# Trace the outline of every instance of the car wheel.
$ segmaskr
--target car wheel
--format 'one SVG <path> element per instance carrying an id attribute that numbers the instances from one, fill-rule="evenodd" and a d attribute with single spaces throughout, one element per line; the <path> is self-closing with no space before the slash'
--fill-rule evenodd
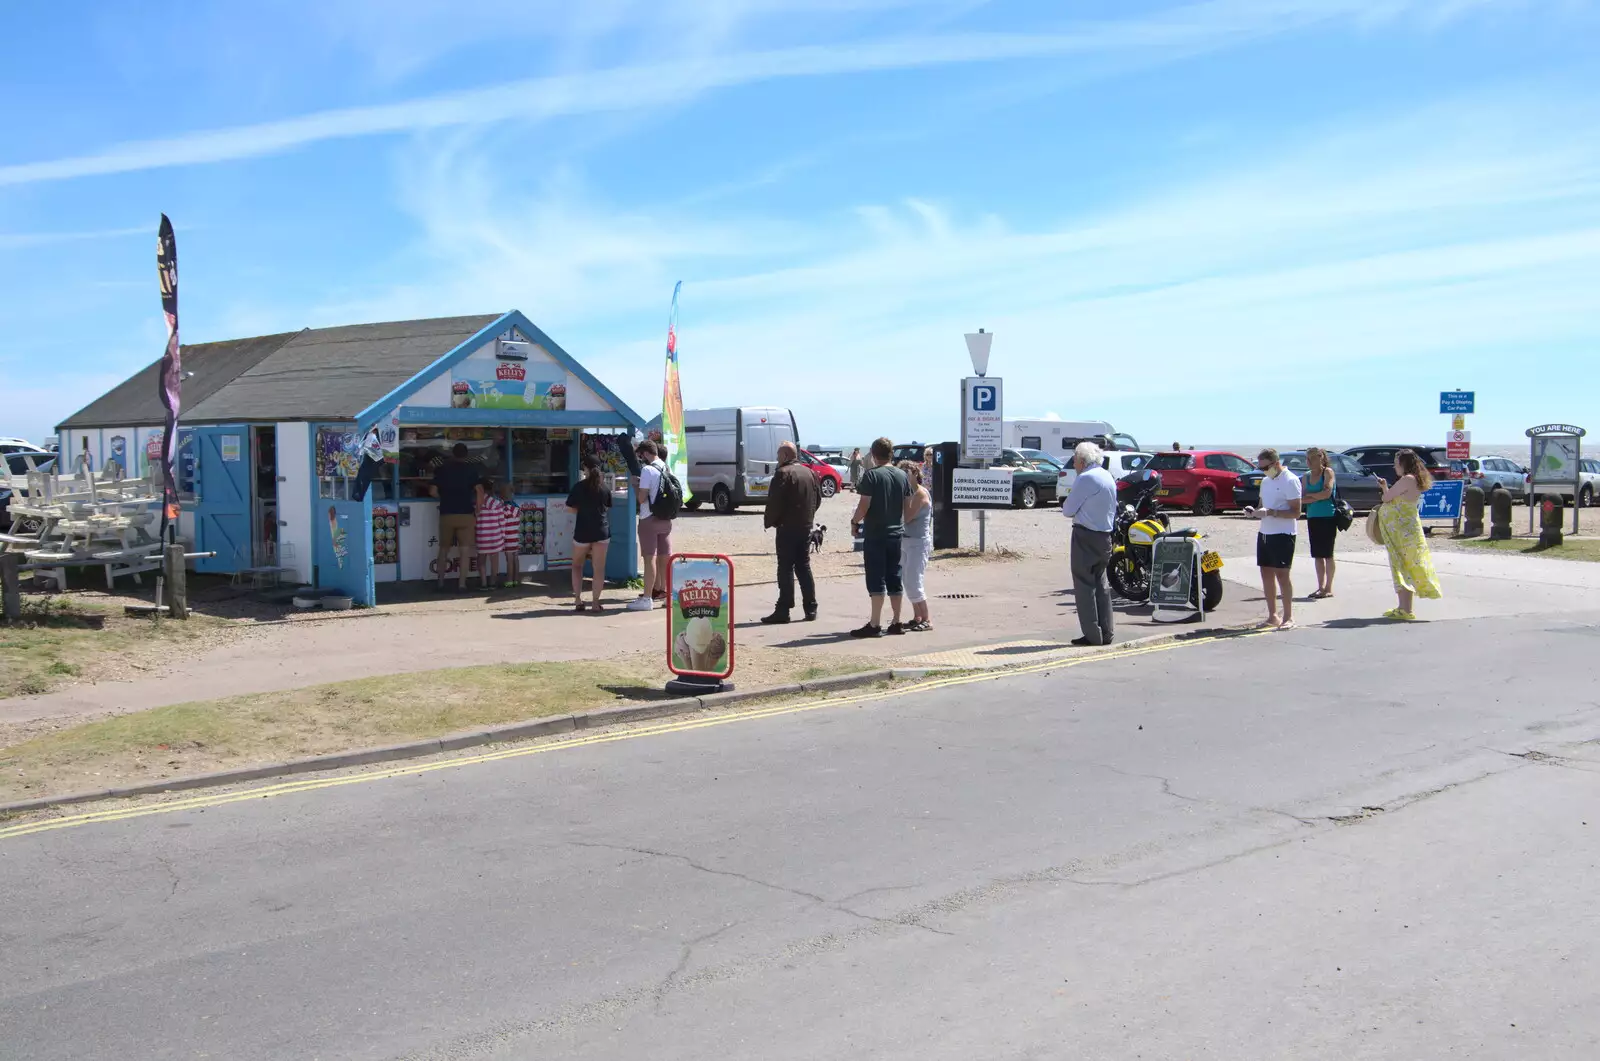
<path id="1" fill-rule="evenodd" d="M 1214 491 L 1209 488 L 1202 488 L 1198 493 L 1192 511 L 1196 516 L 1208 516 L 1214 514 L 1216 510 L 1216 497 Z"/>
<path id="2" fill-rule="evenodd" d="M 1019 496 L 1018 503 L 1021 508 L 1030 510 L 1036 508 L 1038 503 L 1038 488 L 1032 484 L 1027 484 L 1023 488 Z"/>
<path id="3" fill-rule="evenodd" d="M 732 513 L 734 508 L 732 495 L 726 486 L 718 485 L 713 489 L 712 500 L 714 510 L 719 514 L 725 515 Z"/>
<path id="4" fill-rule="evenodd" d="M 832 498 L 837 492 L 837 486 L 834 480 L 830 478 L 823 478 L 820 484 L 820 493 L 823 498 Z"/>
<path id="5" fill-rule="evenodd" d="M 1587 508 L 1593 506 L 1593 490 L 1591 486 L 1587 484 L 1582 487 L 1579 497 L 1578 502 L 1579 507 Z"/>

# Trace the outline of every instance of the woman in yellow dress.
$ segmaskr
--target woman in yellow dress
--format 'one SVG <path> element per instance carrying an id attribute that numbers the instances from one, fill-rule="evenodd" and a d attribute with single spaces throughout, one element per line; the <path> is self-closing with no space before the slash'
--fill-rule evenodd
<path id="1" fill-rule="evenodd" d="M 1410 621 L 1416 619 L 1413 612 L 1414 596 L 1438 600 L 1442 595 L 1418 514 L 1419 498 L 1432 486 L 1432 480 L 1423 462 L 1413 450 L 1403 448 L 1395 455 L 1396 482 L 1384 489 L 1378 517 L 1384 543 L 1388 553 L 1393 581 L 1398 599 L 1398 607 L 1383 614 L 1385 618 Z"/>

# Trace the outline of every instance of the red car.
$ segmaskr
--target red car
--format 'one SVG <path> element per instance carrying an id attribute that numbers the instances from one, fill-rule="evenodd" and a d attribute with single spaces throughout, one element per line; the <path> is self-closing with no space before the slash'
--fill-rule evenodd
<path id="1" fill-rule="evenodd" d="M 1224 451 L 1157 452 L 1147 466 L 1159 473 L 1163 484 L 1159 494 L 1160 502 L 1165 506 L 1190 508 L 1196 515 L 1207 515 L 1237 507 L 1233 492 L 1241 474 L 1256 471 L 1254 464 L 1240 455 Z"/>
<path id="2" fill-rule="evenodd" d="M 810 452 L 802 449 L 799 453 L 798 460 L 812 471 L 818 477 L 821 496 L 826 499 L 835 496 L 843 487 L 842 477 L 837 469 L 813 456 Z"/>

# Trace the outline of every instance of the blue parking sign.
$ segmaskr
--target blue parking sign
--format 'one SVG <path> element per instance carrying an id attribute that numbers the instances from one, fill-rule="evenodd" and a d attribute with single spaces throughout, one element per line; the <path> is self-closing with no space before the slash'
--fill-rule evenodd
<path id="1" fill-rule="evenodd" d="M 1471 414 L 1475 412 L 1475 391 L 1446 391 L 1440 393 L 1440 414 Z"/>
<path id="2" fill-rule="evenodd" d="M 987 384 L 972 385 L 971 392 L 972 408 L 974 412 L 995 412 L 998 402 L 998 391 L 995 386 Z"/>

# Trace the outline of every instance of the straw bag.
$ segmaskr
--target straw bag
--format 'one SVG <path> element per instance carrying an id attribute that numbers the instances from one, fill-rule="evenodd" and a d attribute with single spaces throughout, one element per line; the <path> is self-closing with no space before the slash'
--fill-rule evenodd
<path id="1" fill-rule="evenodd" d="M 1381 545 L 1385 544 L 1379 518 L 1381 506 L 1381 502 L 1369 512 L 1366 522 L 1366 533 L 1372 544 Z"/>

